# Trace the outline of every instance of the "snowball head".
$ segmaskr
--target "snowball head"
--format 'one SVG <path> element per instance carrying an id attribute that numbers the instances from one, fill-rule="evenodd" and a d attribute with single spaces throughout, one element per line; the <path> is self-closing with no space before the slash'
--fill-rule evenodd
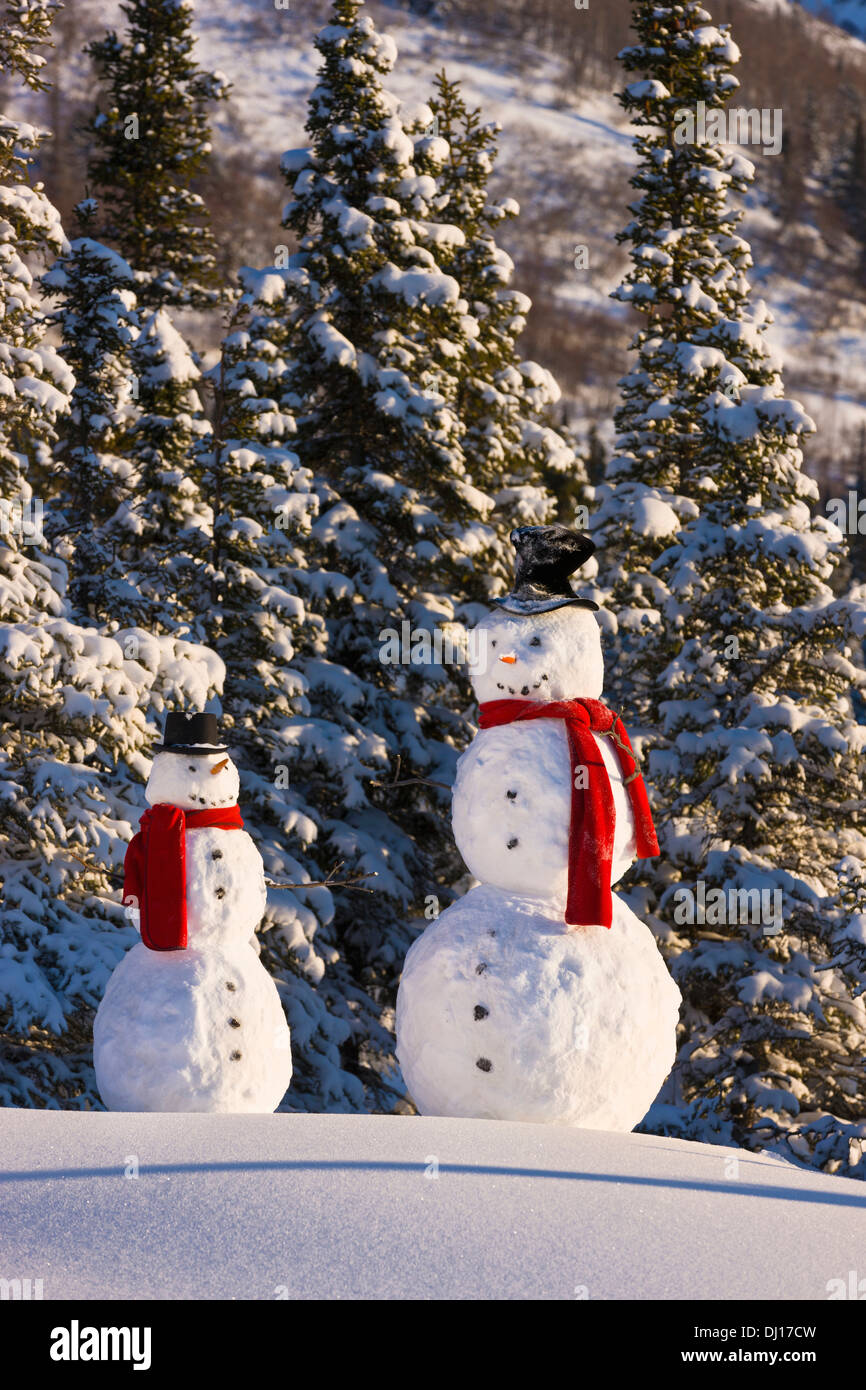
<path id="1" fill-rule="evenodd" d="M 193 755 L 170 752 L 162 752 L 155 755 L 145 791 L 146 800 L 150 805 L 169 804 L 187 810 L 195 810 L 231 806 L 237 803 L 239 792 L 239 773 L 227 754 L 219 752 Z"/>
<path id="2" fill-rule="evenodd" d="M 600 630 L 592 611 L 571 604 L 544 613 L 529 615 L 519 615 L 497 610 L 485 617 L 474 630 L 469 647 L 469 672 L 478 702 L 515 697 L 551 701 L 574 698 L 601 698 L 604 677 Z"/>
<path id="3" fill-rule="evenodd" d="M 407 954 L 397 1002 L 397 1054 L 409 1092 L 423 1115 L 520 1121 L 629 1132 L 642 1120 L 674 1063 L 680 992 L 665 967 L 649 929 L 615 895 L 613 926 L 567 930 L 563 922 L 546 915 L 538 904 L 485 885 L 475 888 L 428 927 Z"/>
<path id="4" fill-rule="evenodd" d="M 139 943 L 128 952 L 112 974 L 94 1022 L 94 1060 L 97 1083 L 103 1102 L 110 1110 L 159 1112 L 270 1113 L 280 1104 L 293 1075 L 289 1031 L 275 985 L 253 951 L 246 943 L 227 952 L 195 950 L 156 953 Z"/>
<path id="5" fill-rule="evenodd" d="M 553 915 L 562 916 L 567 895 L 569 834 L 572 796 L 570 755 L 564 722 L 552 719 L 519 722 L 480 731 L 458 761 L 452 808 L 452 825 L 457 847 L 474 877 L 505 890 L 548 899 Z M 613 797 L 615 821 L 611 882 L 616 883 L 637 857 L 634 816 L 617 755 L 608 740 L 598 735 L 595 740 L 607 772 Z"/>

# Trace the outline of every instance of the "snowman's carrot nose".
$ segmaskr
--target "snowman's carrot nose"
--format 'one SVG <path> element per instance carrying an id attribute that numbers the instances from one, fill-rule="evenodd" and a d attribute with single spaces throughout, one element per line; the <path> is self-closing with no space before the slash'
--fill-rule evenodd
<path id="1" fill-rule="evenodd" d="M 211 768 L 211 775 L 215 775 L 225 768 L 229 764 L 229 759 L 225 758 L 219 763 Z"/>
<path id="2" fill-rule="evenodd" d="M 500 661 L 509 664 L 516 664 L 517 658 L 512 655 L 506 655 L 504 656 L 500 656 Z"/>

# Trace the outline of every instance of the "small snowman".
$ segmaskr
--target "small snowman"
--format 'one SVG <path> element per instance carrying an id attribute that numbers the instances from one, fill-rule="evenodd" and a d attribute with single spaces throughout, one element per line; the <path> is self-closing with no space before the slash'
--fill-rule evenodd
<path id="1" fill-rule="evenodd" d="M 556 525 L 518 528 L 510 535 L 517 554 L 514 588 L 480 624 L 469 672 L 480 707 L 480 732 L 459 760 L 453 796 L 453 829 L 462 857 L 480 883 L 430 925 L 407 953 L 397 1003 L 397 1052 L 409 1090 L 421 1114 L 544 1122 L 628 1132 L 643 1118 L 673 1064 L 680 997 L 649 930 L 611 889 L 635 859 L 659 853 L 646 793 L 622 720 L 602 702 L 603 662 L 595 602 L 575 594 L 568 578 L 595 550 L 589 537 Z"/>
<path id="2" fill-rule="evenodd" d="M 215 715 L 169 713 L 163 743 L 157 747 L 145 795 L 150 806 L 125 856 L 124 902 L 138 912 L 141 938 L 114 970 L 94 1021 L 94 1059 L 98 1091 L 109 1110 L 273 1113 L 288 1088 L 292 1072 L 289 1031 L 275 986 L 249 941 L 267 903 L 263 862 L 243 824 L 238 806 L 239 777 L 219 734 Z"/>

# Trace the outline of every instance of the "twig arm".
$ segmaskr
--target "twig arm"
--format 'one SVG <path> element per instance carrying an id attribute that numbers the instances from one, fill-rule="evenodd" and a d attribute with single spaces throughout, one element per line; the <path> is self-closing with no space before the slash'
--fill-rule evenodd
<path id="1" fill-rule="evenodd" d="M 376 872 L 352 875 L 344 879 L 337 879 L 329 875 L 325 880 L 281 883 L 268 879 L 264 880 L 269 888 L 282 889 L 304 889 L 321 886 L 329 888 L 345 886 L 354 888 L 359 891 L 373 892 L 373 889 L 361 886 L 361 881 L 377 876 Z"/>
<path id="2" fill-rule="evenodd" d="M 387 791 L 392 788 L 409 785 L 415 785 L 420 784 L 434 786 L 450 792 L 452 788 L 449 784 L 433 779 L 414 776 L 409 778 L 396 780 L 388 783 L 384 783 L 377 781 L 371 781 L 370 785 Z"/>
<path id="3" fill-rule="evenodd" d="M 268 887 L 283 889 L 299 889 L 322 886 L 327 887 L 339 887 L 343 886 L 356 888 L 360 891 L 373 892 L 373 889 L 361 887 L 362 881 L 378 875 L 374 872 L 353 874 L 344 879 L 334 877 L 342 866 L 341 862 L 335 866 L 324 880 L 293 883 L 280 883 L 267 879 L 265 881 Z M 119 882 L 123 882 L 123 874 L 87 860 L 69 849 L 64 849 L 64 853 L 82 865 L 86 871 L 102 873 Z"/>

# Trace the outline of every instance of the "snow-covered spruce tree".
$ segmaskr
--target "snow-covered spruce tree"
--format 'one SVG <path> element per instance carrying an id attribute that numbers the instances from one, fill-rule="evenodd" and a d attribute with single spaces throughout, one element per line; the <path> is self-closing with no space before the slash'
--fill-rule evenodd
<path id="1" fill-rule="evenodd" d="M 41 506 L 51 471 L 51 446 L 55 437 L 55 420 L 69 408 L 68 396 L 74 382 L 67 363 L 46 341 L 46 321 L 39 302 L 29 264 L 62 251 L 66 245 L 60 218 L 38 182 L 34 184 L 30 172 L 44 133 L 3 113 L 0 117 L 0 392 L 0 497 L 4 503 L 2 540 L 14 525 L 22 527 L 25 512 L 35 526 L 33 490 L 39 490 Z M 7 0 L 0 24 L 0 77 L 10 90 L 15 81 L 38 93 L 48 87 L 42 75 L 45 58 L 38 50 L 49 41 L 51 18 L 58 6 L 50 0 L 35 4 L 28 0 Z"/>
<path id="2" fill-rule="evenodd" d="M 40 612 L 55 609 L 59 600 L 51 593 L 51 578 L 41 559 L 45 497 L 52 470 L 52 453 L 58 418 L 68 412 L 74 379 L 67 361 L 45 341 L 49 323 L 40 305 L 28 261 L 44 260 L 67 247 L 58 213 L 38 183 L 32 184 L 31 169 L 44 133 L 5 114 L 0 117 L 0 395 L 0 584 L 0 622 L 25 620 L 32 602 Z M 35 93 L 48 89 L 43 74 L 45 58 L 38 50 L 50 42 L 51 20 L 58 6 L 53 0 L 7 0 L 0 24 L 0 76 L 8 91 L 16 80 Z"/>
<path id="3" fill-rule="evenodd" d="M 620 383 L 622 401 L 615 418 L 618 436 L 594 523 L 608 573 L 616 576 L 613 598 L 618 627 L 616 664 L 611 663 L 610 688 L 637 726 L 653 708 L 656 679 L 672 654 L 671 637 L 676 629 L 659 621 L 667 595 L 653 563 L 682 524 L 696 515 L 696 506 L 681 487 L 702 437 L 693 405 L 719 386 L 729 389 L 738 372 L 754 384 L 772 384 L 774 371 L 757 344 L 769 317 L 762 302 L 749 309 L 746 273 L 751 263 L 750 249 L 736 229 L 742 214 L 729 205 L 730 194 L 745 191 L 755 171 L 746 159 L 718 144 L 681 139 L 689 131 L 681 113 L 720 110 L 739 84 L 731 69 L 740 56 L 727 28 L 715 28 L 697 0 L 672 5 L 633 0 L 633 23 L 637 40 L 619 55 L 628 73 L 637 77 L 618 96 L 631 115 L 639 164 L 630 181 L 640 196 L 631 206 L 633 218 L 617 238 L 630 246 L 631 267 L 613 296 L 642 315 L 631 345 L 637 361 Z"/>
<path id="4" fill-rule="evenodd" d="M 313 526 L 308 568 L 344 576 L 340 583 L 323 584 L 310 573 L 327 631 L 327 660 L 305 669 L 312 715 L 343 728 L 352 742 L 364 731 L 364 758 L 373 773 L 387 760 L 389 776 L 376 775 L 341 802 L 341 787 L 322 787 L 327 844 L 351 867 L 376 872 L 375 894 L 360 907 L 357 895 L 339 892 L 336 941 L 354 980 L 380 1003 L 387 1019 L 403 957 L 415 931 L 407 919 L 429 894 L 446 900 L 459 869 L 451 839 L 446 788 L 467 727 L 454 694 L 459 666 L 446 669 L 430 638 L 473 610 L 470 602 L 497 592 L 492 560 L 499 540 L 490 520 L 494 500 L 479 487 L 463 452 L 459 414 L 460 363 L 478 329 L 454 277 L 443 272 L 437 259 L 441 247 L 463 239 L 459 229 L 430 220 L 441 195 L 434 178 L 414 168 L 415 147 L 399 121 L 398 103 L 381 84 L 396 57 L 392 40 L 378 34 L 357 0 L 336 0 L 331 22 L 316 39 L 322 62 L 307 121 L 310 148 L 288 152 L 282 164 L 293 193 L 285 217 L 301 248 L 286 273 L 287 299 L 284 316 L 292 349 L 281 397 L 298 422 L 293 448 L 317 479 L 321 514 Z M 400 638 L 417 634 L 408 663 Z"/>
<path id="5" fill-rule="evenodd" d="M 0 838 L 4 903 L 0 951 L 0 1104 L 74 1107 L 98 1104 L 91 1063 L 91 1023 L 111 971 L 138 933 L 125 923 L 120 892 L 123 854 L 143 807 L 142 785 L 154 731 L 152 720 L 167 707 L 201 707 L 215 692 L 222 675 L 219 661 L 203 648 L 134 628 L 117 630 L 111 635 L 75 624 L 65 596 L 65 566 L 56 557 L 13 539 L 0 555 L 0 802 L 3 811 Z"/>
<path id="6" fill-rule="evenodd" d="M 204 570 L 212 536 L 212 508 L 202 495 L 200 471 L 194 461 L 197 448 L 209 430 L 199 392 L 200 373 L 190 349 L 174 325 L 167 310 L 161 308 L 145 318 L 129 349 L 129 365 L 138 411 L 128 430 L 124 454 L 130 469 L 130 488 L 110 524 L 110 536 L 129 582 L 123 594 L 118 596 L 118 621 L 137 621 L 155 631 L 170 632 L 186 627 L 194 634 L 204 632 L 210 585 Z"/>
<path id="7" fill-rule="evenodd" d="M 39 186 L 29 182 L 29 164 L 40 138 L 37 131 L 4 118 L 0 124 L 0 381 L 4 382 L 0 429 L 0 845 L 3 907 L 0 937 L 0 1104 L 9 1105 L 97 1104 L 89 1058 L 89 1018 L 125 942 L 136 937 L 131 927 L 124 933 L 118 889 L 100 863 L 121 862 L 131 811 L 144 768 L 145 714 L 160 711 L 169 698 L 201 703 L 215 688 L 220 666 L 210 654 L 141 632 L 118 632 L 112 639 L 73 622 L 66 596 L 66 566 L 47 549 L 48 515 L 40 526 L 43 484 L 50 477 L 57 422 L 67 410 L 74 379 L 66 361 L 45 342 L 46 322 L 24 260 L 65 248 L 59 217 Z M 36 90 L 43 88 L 40 46 L 48 40 L 53 4 L 8 3 L 0 30 L 0 63 L 4 77 L 17 77 Z M 75 855 L 98 866 L 86 871 Z"/>
<path id="8" fill-rule="evenodd" d="M 618 457 L 611 464 L 599 523 L 614 600 L 625 604 L 612 669 L 627 706 L 632 699 L 643 717 L 662 856 L 641 872 L 643 910 L 651 911 L 685 998 L 682 1045 L 673 1075 L 645 1124 L 684 1136 L 768 1148 L 832 1170 L 863 1175 L 863 1051 L 866 1044 L 864 917 L 854 912 L 866 865 L 861 766 L 866 729 L 858 724 L 851 691 L 865 682 L 855 630 L 863 613 L 834 597 L 830 581 L 844 553 L 841 533 L 809 508 L 817 490 L 801 469 L 800 437 L 813 427 L 799 406 L 782 396 L 781 375 L 765 343 L 766 310 L 749 308 L 749 246 L 734 232 L 738 216 L 726 207 L 730 191 L 744 191 L 754 172 L 745 160 L 676 134 L 683 108 L 719 107 L 732 88 L 736 47 L 696 4 L 635 4 L 639 42 L 622 55 L 629 71 L 646 74 L 625 93 L 635 110 L 641 161 L 634 182 L 644 193 L 629 229 L 633 267 L 619 293 L 647 317 L 635 340 L 639 367 L 624 380 Z"/>
<path id="9" fill-rule="evenodd" d="M 842 535 L 809 508 L 817 490 L 800 470 L 798 408 L 762 387 L 742 386 L 737 403 L 718 392 L 697 408 L 705 436 L 688 489 L 701 497 L 701 512 L 657 563 L 679 611 L 682 646 L 661 677 L 658 699 L 666 748 L 650 753 L 649 768 L 669 830 L 664 843 L 666 886 L 659 899 L 659 916 L 673 926 L 674 971 L 687 1001 L 686 1032 L 670 1092 L 678 1110 L 659 1109 L 661 1125 L 679 1133 L 780 1150 L 831 1170 L 866 1176 L 863 1160 L 866 1026 L 866 806 L 862 775 L 866 723 L 858 723 L 852 691 L 866 686 L 860 642 L 864 612 L 835 597 L 830 582 L 845 552 Z M 719 907 L 697 914 L 677 888 L 700 880 Z"/>
<path id="10" fill-rule="evenodd" d="M 132 468 L 122 452 L 134 408 L 128 351 L 138 331 L 133 270 L 116 252 L 87 235 L 97 213 L 93 199 L 86 199 L 76 209 L 83 234 L 75 239 L 43 278 L 44 289 L 58 301 L 54 316 L 64 356 L 76 374 L 70 413 L 62 420 L 55 449 L 57 510 L 52 520 L 52 536 L 70 571 L 70 599 L 78 612 L 97 622 L 117 617 L 115 600 L 128 586 L 118 569 L 115 540 L 109 524 L 121 502 L 130 493 Z"/>
<path id="11" fill-rule="evenodd" d="M 302 573 L 309 561 L 310 528 L 319 504 L 309 474 L 289 447 L 296 426 L 277 398 L 287 365 L 281 349 L 287 271 L 241 271 L 241 294 L 217 365 L 208 376 L 215 389 L 214 431 L 199 449 L 204 491 L 213 506 L 212 543 L 206 565 L 212 591 L 202 608 L 205 634 L 227 667 L 223 704 L 243 781 L 245 817 L 251 823 L 269 875 L 279 884 L 324 880 L 342 849 L 322 842 L 328 814 L 361 802 L 368 759 L 380 743 L 361 726 L 356 713 L 361 697 L 349 675 L 319 659 L 327 639 L 323 621 L 307 606 L 319 590 L 346 593 L 349 583 L 339 575 Z M 353 982 L 334 942 L 332 896 L 327 888 L 272 889 L 261 933 L 262 957 L 277 983 L 293 1035 L 296 1069 L 287 1103 L 290 1108 L 355 1110 L 386 1106 L 389 1037 L 378 1021 L 378 1008 Z M 345 712 L 339 726 L 312 712 L 308 686 L 315 681 L 332 689 Z"/>
<path id="12" fill-rule="evenodd" d="M 221 73 L 202 70 L 193 58 L 193 0 L 126 0 L 120 5 L 129 25 L 123 39 L 113 30 L 88 47 L 105 94 L 88 127 L 92 145 L 87 177 L 106 208 L 100 234 L 118 248 L 136 271 L 138 300 L 143 307 L 181 306 L 207 309 L 221 299 L 213 240 L 203 199 L 191 188 L 211 152 L 208 110 L 213 103 L 228 96 L 229 85 Z"/>
<path id="13" fill-rule="evenodd" d="M 425 170 L 425 154 L 441 195 L 435 206 L 463 235 L 461 239 L 445 239 L 437 256 L 443 269 L 454 276 L 479 327 L 458 364 L 457 412 L 465 428 L 463 451 L 474 482 L 497 499 L 499 544 L 494 571 L 503 580 L 510 579 L 512 556 L 507 534 L 514 524 L 539 524 L 553 518 L 554 499 L 545 485 L 568 487 L 576 508 L 587 502 L 581 491 L 586 476 L 570 442 L 552 427 L 551 408 L 562 395 L 552 374 L 534 362 L 522 360 L 517 345 L 532 304 L 529 298 L 512 287 L 513 261 L 497 244 L 496 235 L 501 225 L 519 214 L 519 205 L 511 198 L 493 201 L 489 187 L 496 156 L 498 125 L 482 121 L 481 110 L 467 108 L 457 81 L 449 81 L 444 71 L 437 75 L 430 107 L 434 123 L 416 143 L 416 165 Z"/>

